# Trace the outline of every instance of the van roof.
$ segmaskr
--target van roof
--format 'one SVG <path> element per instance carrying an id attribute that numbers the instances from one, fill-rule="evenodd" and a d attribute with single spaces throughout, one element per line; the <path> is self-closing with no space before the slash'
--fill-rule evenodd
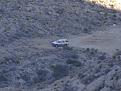
<path id="1" fill-rule="evenodd" d="M 59 39 L 59 41 L 67 41 L 67 39 Z"/>

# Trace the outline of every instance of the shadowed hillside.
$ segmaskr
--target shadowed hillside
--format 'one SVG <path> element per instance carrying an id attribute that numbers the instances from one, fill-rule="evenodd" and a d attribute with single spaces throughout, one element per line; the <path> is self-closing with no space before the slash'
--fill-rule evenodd
<path id="1" fill-rule="evenodd" d="M 97 31 L 111 31 L 104 28 L 107 27 L 116 26 L 121 24 L 121 12 L 118 10 L 110 9 L 98 4 L 93 3 L 82 0 L 0 0 L 0 91 L 121 91 L 121 54 L 120 49 L 112 56 L 106 53 L 100 51 L 94 48 L 82 48 L 70 47 L 66 49 L 58 48 L 54 48 L 49 44 L 53 39 L 66 37 L 71 36 L 81 36 L 81 34 L 86 34 L 90 35 Z"/>

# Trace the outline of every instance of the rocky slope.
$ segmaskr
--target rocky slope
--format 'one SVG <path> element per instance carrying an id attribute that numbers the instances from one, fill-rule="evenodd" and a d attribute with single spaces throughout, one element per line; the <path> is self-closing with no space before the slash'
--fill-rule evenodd
<path id="1" fill-rule="evenodd" d="M 115 55 L 111 56 L 96 49 L 84 48 L 86 49 L 80 48 L 73 48 L 61 49 L 63 48 L 57 49 L 50 47 L 52 46 L 41 45 L 46 41 L 47 37 L 56 37 L 58 38 L 63 37 L 67 37 L 70 35 L 76 35 L 80 34 L 85 33 L 91 34 L 92 32 L 99 31 L 103 30 L 104 27 L 119 24 L 121 23 L 121 16 L 120 18 L 121 12 L 111 9 L 89 2 L 81 0 L 0 0 L 0 91 L 121 91 L 121 54 L 119 50 Z M 47 41 L 51 42 L 51 39 Z"/>
<path id="2" fill-rule="evenodd" d="M 101 27 L 108 25 L 116 24 L 120 23 L 121 19 L 120 15 L 121 15 L 119 11 L 112 10 L 102 6 L 94 4 L 95 3 L 88 2 L 81 0 L 34 0 L 8 0 L 1 0 L 0 3 L 0 45 L 2 46 L 6 44 L 8 44 L 19 39 L 23 37 L 42 37 L 40 38 L 54 35 L 57 36 L 66 36 L 69 34 L 75 35 L 83 32 L 85 33 L 89 33 L 92 31 L 100 30 Z"/>
<path id="3" fill-rule="evenodd" d="M 26 51 L 23 51 L 27 53 L 20 56 L 20 53 L 18 56 L 19 50 L 17 54 L 14 54 L 15 57 L 10 56 L 8 57 L 4 57 L 3 61 L 1 63 L 0 68 L 1 66 L 0 83 L 1 91 L 11 91 L 11 89 L 13 89 L 12 91 L 20 91 L 18 90 L 27 91 L 120 91 L 121 89 L 121 81 L 120 83 L 121 75 L 121 60 L 119 52 L 115 55 L 111 57 L 105 53 L 99 52 L 98 50 L 94 49 L 79 49 L 71 48 L 63 50 L 61 49 L 48 50 L 44 49 L 38 50 L 40 49 L 34 50 L 32 54 L 31 51 L 31 47 L 28 51 L 26 47 Z M 14 53 L 15 51 L 17 49 L 14 49 Z M 27 52 L 28 53 L 30 54 L 28 56 Z"/>

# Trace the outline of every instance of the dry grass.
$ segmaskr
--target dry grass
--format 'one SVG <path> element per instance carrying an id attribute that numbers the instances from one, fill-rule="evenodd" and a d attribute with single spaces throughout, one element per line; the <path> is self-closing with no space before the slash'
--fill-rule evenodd
<path id="1" fill-rule="evenodd" d="M 102 5 L 108 8 L 119 10 L 121 10 L 121 0 L 88 0 L 91 1 L 93 3 Z"/>

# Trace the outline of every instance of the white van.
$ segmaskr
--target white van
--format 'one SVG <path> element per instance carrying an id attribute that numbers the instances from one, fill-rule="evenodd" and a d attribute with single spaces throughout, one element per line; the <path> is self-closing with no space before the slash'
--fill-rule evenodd
<path id="1" fill-rule="evenodd" d="M 52 42 L 52 46 L 57 47 L 65 47 L 69 45 L 69 41 L 66 39 L 60 39 Z"/>

